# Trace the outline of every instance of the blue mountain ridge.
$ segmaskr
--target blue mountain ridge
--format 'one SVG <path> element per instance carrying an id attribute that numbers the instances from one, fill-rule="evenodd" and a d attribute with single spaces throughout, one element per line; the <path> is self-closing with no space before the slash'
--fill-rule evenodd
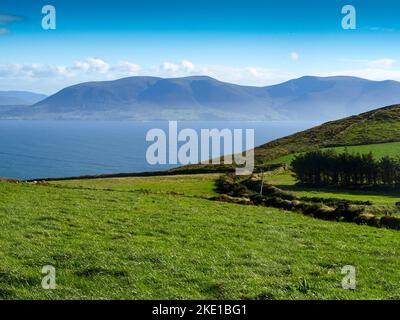
<path id="1" fill-rule="evenodd" d="M 275 85 L 262 87 L 245 86 L 222 82 L 207 76 L 195 76 L 180 78 L 130 77 L 112 81 L 88 82 L 68 87 L 40 101 L 28 108 L 21 108 L 1 113 L 0 118 L 51 119 L 86 119 L 175 120 L 316 120 L 320 121 L 337 119 L 371 110 L 378 107 L 400 103 L 400 83 L 395 81 L 374 81 L 348 76 L 322 77 L 306 76 Z"/>

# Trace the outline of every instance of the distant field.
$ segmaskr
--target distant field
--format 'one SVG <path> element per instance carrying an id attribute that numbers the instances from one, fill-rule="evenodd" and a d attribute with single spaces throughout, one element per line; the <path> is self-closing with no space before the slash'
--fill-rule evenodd
<path id="1" fill-rule="evenodd" d="M 110 189 L 120 191 L 141 191 L 145 190 L 150 191 L 153 193 L 176 193 L 189 196 L 198 196 L 209 197 L 215 195 L 214 186 L 214 181 L 218 178 L 219 174 L 200 174 L 196 175 L 163 176 L 151 177 L 116 178 L 103 179 L 71 180 L 51 182 L 55 185 L 74 187 L 96 189 Z"/>
<path id="2" fill-rule="evenodd" d="M 275 185 L 280 188 L 291 192 L 300 197 L 311 197 L 334 198 L 349 200 L 372 201 L 375 206 L 368 208 L 373 214 L 382 215 L 387 213 L 396 214 L 400 214 L 398 209 L 396 208 L 395 203 L 400 202 L 400 192 L 394 192 L 372 191 L 351 190 L 328 188 L 310 188 L 296 185 L 295 179 L 290 171 L 285 172 L 273 172 L 266 176 L 266 182 Z M 396 157 L 400 156 L 400 142 L 388 143 L 354 146 L 330 148 L 324 148 L 324 150 L 329 149 L 335 150 L 340 153 L 346 150 L 351 153 L 367 153 L 372 152 L 375 158 L 381 158 L 385 156 Z M 282 163 L 290 164 L 296 154 L 292 154 L 267 162 L 271 164 Z"/>
<path id="3" fill-rule="evenodd" d="M 276 186 L 284 190 L 289 191 L 299 197 L 335 198 L 349 200 L 372 201 L 374 206 L 367 207 L 367 211 L 376 215 L 383 215 L 390 212 L 391 214 L 400 215 L 400 212 L 395 204 L 400 201 L 400 192 L 376 191 L 351 190 L 332 188 L 315 188 L 300 186 L 296 185 L 296 181 L 289 170 L 285 172 L 279 171 L 268 173 L 265 177 L 265 182 Z"/>
<path id="4" fill-rule="evenodd" d="M 213 176 L 183 176 L 161 181 L 159 177 L 143 178 L 60 182 L 60 186 L 0 182 L 0 298 L 5 299 L 267 299 L 400 299 L 400 284 L 399 263 L 400 241 L 399 232 L 347 223 L 327 222 L 271 208 L 246 206 L 211 201 L 203 198 L 213 193 L 211 183 Z M 57 289 L 52 292 L 41 289 L 41 267 L 51 264 L 57 269 Z M 345 264 L 357 267 L 357 289 L 352 292 L 341 288 L 341 269 Z M 177 192 L 171 195 L 170 188 Z"/>
<path id="5" fill-rule="evenodd" d="M 351 146 L 345 147 L 325 148 L 322 150 L 331 149 L 335 150 L 340 153 L 345 151 L 347 149 L 351 153 L 367 153 L 372 152 L 376 158 L 381 158 L 385 156 L 397 157 L 400 156 L 400 142 L 395 142 L 393 143 L 373 144 L 369 145 Z M 296 154 L 293 154 L 285 156 L 266 162 L 272 164 L 283 163 L 290 164 Z"/>

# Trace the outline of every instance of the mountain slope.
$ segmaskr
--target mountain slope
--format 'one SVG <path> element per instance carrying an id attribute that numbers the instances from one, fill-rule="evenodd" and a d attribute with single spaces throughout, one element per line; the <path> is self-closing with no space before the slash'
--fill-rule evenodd
<path id="1" fill-rule="evenodd" d="M 253 94 L 254 88 L 224 83 L 208 77 L 197 76 L 184 78 L 166 79 L 151 77 L 136 77 L 126 78 L 114 81 L 85 83 L 66 88 L 33 106 L 30 111 L 32 117 L 52 117 L 73 118 L 77 117 L 101 119 L 120 119 L 118 118 L 141 120 L 176 119 L 180 120 L 217 119 L 241 119 L 245 116 L 247 120 L 279 118 L 278 114 L 268 107 L 267 103 Z M 255 114 L 247 113 L 243 106 L 249 107 Z"/>
<path id="2" fill-rule="evenodd" d="M 293 119 L 303 119 L 308 120 L 311 114 L 312 119 L 326 119 L 330 120 L 342 118 L 351 115 L 355 115 L 370 110 L 379 106 L 385 106 L 400 103 L 400 89 L 399 82 L 393 81 L 387 81 L 377 82 L 359 78 L 351 77 L 304 77 L 299 79 L 291 80 L 283 84 L 266 88 L 270 97 L 277 101 L 273 106 L 280 114 Z"/>
<path id="3" fill-rule="evenodd" d="M 23 91 L 0 91 L 0 106 L 26 105 L 31 105 L 39 102 L 47 97 L 46 95 L 29 92 Z"/>
<path id="4" fill-rule="evenodd" d="M 273 119 L 286 120 L 333 120 L 371 110 L 375 107 L 400 103 L 400 83 L 395 81 L 383 81 L 379 82 L 351 77 L 304 77 L 273 86 L 263 87 L 242 86 L 223 82 L 204 76 L 168 79 L 152 77 L 133 77 L 110 81 L 84 83 L 69 87 L 37 103 L 32 107 L 0 113 L 0 118 L 66 119 L 120 119 L 143 120 L 269 120 Z"/>
<path id="5" fill-rule="evenodd" d="M 400 141 L 400 105 L 395 105 L 378 109 L 369 112 L 339 120 L 330 122 L 324 124 L 296 134 L 273 141 L 256 148 L 255 153 L 256 161 L 260 163 L 293 153 L 324 147 L 362 145 L 377 143 L 382 143 Z"/>

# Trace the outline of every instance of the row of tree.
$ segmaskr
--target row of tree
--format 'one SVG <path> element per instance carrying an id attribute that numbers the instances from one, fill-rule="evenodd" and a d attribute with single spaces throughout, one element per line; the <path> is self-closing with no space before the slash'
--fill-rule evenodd
<path id="1" fill-rule="evenodd" d="M 302 184 L 317 185 L 348 186 L 400 186 L 400 158 L 385 157 L 378 160 L 373 157 L 372 153 L 366 154 L 350 154 L 347 151 L 339 154 L 332 150 L 314 151 L 302 154 L 295 157 L 291 164 L 297 180 Z"/>

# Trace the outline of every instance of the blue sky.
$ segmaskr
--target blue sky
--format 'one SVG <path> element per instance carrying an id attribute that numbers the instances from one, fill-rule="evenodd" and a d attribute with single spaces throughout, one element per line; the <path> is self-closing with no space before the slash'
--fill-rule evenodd
<path id="1" fill-rule="evenodd" d="M 52 93 L 68 85 L 91 80 L 105 80 L 134 75 L 151 75 L 165 77 L 186 76 L 196 74 L 206 74 L 225 81 L 251 85 L 269 85 L 305 75 L 352 75 L 377 80 L 391 79 L 400 80 L 400 21 L 400 2 L 386 0 L 336 1 L 296 0 L 265 1 L 205 0 L 122 1 L 28 0 L 2 0 L 0 4 L 0 90 L 29 90 L 47 93 Z M 57 10 L 57 30 L 43 30 L 41 26 L 42 15 L 41 10 L 45 4 L 52 4 Z M 356 30 L 344 30 L 341 26 L 342 17 L 341 8 L 348 3 L 356 8 L 357 26 Z"/>

